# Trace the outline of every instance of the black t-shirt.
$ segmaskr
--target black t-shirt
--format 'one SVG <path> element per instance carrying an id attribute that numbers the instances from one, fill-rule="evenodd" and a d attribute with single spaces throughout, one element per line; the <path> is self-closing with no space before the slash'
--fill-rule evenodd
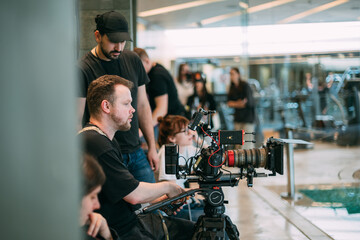
<path id="1" fill-rule="evenodd" d="M 100 235 L 98 234 L 95 238 L 91 236 L 88 235 L 87 232 L 89 228 L 89 225 L 86 225 L 81 228 L 83 233 L 82 239 L 85 240 L 102 240 L 106 239 L 104 238 Z M 114 229 L 110 228 L 109 228 L 111 235 L 113 239 L 114 240 L 120 240 L 120 239 L 117 233 Z"/>
<path id="2" fill-rule="evenodd" d="M 188 98 L 187 105 L 188 106 L 191 108 L 195 108 L 195 109 L 200 106 L 206 110 L 216 110 L 216 103 L 212 94 L 208 93 L 202 98 L 200 97 L 195 93 Z"/>
<path id="3" fill-rule="evenodd" d="M 246 97 L 247 101 L 245 108 L 235 108 L 234 120 L 235 122 L 248 123 L 254 123 L 255 119 L 255 103 L 250 85 L 244 81 L 240 81 L 238 87 L 236 87 L 232 85 L 230 88 L 228 95 L 228 101 L 235 101 L 239 99 L 244 99 Z"/>
<path id="4" fill-rule="evenodd" d="M 181 115 L 184 113 L 184 109 L 183 105 L 179 101 L 176 87 L 173 79 L 169 72 L 160 64 L 156 64 L 150 71 L 148 75 L 150 79 L 150 83 L 147 86 L 147 93 L 149 97 L 149 100 L 152 111 L 156 108 L 155 99 L 157 97 L 168 93 L 168 114 L 175 115 Z"/>
<path id="5" fill-rule="evenodd" d="M 142 63 L 139 57 L 133 51 L 124 50 L 117 60 L 108 61 L 104 61 L 95 56 L 90 51 L 79 61 L 80 75 L 80 90 L 79 97 L 86 97 L 88 87 L 91 82 L 99 77 L 107 74 L 112 75 L 118 75 L 134 83 L 134 87 L 131 91 L 132 100 L 132 106 L 137 110 L 137 105 L 138 87 L 148 83 L 149 80 Z M 140 147 L 140 143 L 138 131 L 139 129 L 138 116 L 137 111 L 134 112 L 130 130 L 125 132 L 123 131 L 118 131 L 115 136 L 119 144 L 122 153 L 129 153 L 134 151 Z M 89 113 L 86 105 L 84 113 L 83 122 L 83 126 L 89 121 Z"/>
<path id="6" fill-rule="evenodd" d="M 106 180 L 99 195 L 100 207 L 99 212 L 108 222 L 109 226 L 115 229 L 120 235 L 128 231 L 137 221 L 137 217 L 132 209 L 132 205 L 123 200 L 124 197 L 133 191 L 138 187 L 139 183 L 128 170 L 126 166 L 123 163 L 121 154 L 118 148 L 116 138 L 112 142 L 105 136 L 94 130 L 87 130 L 79 134 L 83 141 L 84 147 L 84 151 L 94 156 L 102 167 L 106 176 Z M 95 126 L 93 125 L 87 124 L 86 126 Z"/>

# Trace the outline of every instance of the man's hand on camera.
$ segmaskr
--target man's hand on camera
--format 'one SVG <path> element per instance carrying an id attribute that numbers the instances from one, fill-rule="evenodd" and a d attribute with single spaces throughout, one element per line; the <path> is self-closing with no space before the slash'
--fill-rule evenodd
<path id="1" fill-rule="evenodd" d="M 171 182 L 168 182 L 169 186 L 169 190 L 167 194 L 165 194 L 169 197 L 167 198 L 171 198 L 176 196 L 186 191 L 181 187 L 175 183 Z"/>
<path id="2" fill-rule="evenodd" d="M 183 207 L 183 206 L 186 202 L 186 198 L 184 198 L 173 202 L 168 205 L 167 205 L 159 209 L 163 211 L 168 215 L 176 215 L 178 211 L 179 213 Z"/>

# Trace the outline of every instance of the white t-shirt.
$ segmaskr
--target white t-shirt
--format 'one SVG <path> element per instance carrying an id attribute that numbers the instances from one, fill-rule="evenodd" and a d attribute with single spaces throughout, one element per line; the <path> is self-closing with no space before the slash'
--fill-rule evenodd
<path id="1" fill-rule="evenodd" d="M 187 103 L 187 101 L 189 96 L 193 95 L 194 91 L 194 85 L 190 82 L 185 82 L 181 84 L 177 81 L 175 83 L 177 89 L 178 97 L 180 101 L 183 105 L 184 107 Z"/>
<path id="2" fill-rule="evenodd" d="M 166 181 L 172 180 L 176 180 L 176 183 L 180 186 L 184 188 L 184 183 L 187 179 L 177 179 L 175 173 L 174 175 L 168 174 L 165 173 L 165 145 L 163 145 L 158 152 L 159 160 L 160 160 L 159 173 L 159 179 L 157 180 L 161 181 L 168 180 Z M 189 158 L 194 156 L 196 152 L 196 148 L 193 146 L 187 146 L 182 148 L 183 152 L 179 154 L 179 165 L 185 165 L 186 162 Z"/>

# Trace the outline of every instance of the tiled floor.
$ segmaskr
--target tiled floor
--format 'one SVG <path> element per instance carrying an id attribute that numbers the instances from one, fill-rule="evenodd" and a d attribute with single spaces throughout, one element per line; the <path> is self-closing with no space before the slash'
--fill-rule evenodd
<path id="1" fill-rule="evenodd" d="M 267 239 L 287 240 L 318 239 L 335 239 L 339 240 L 360 239 L 360 214 L 347 214 L 346 210 L 322 207 L 306 197 L 296 201 L 285 200 L 280 197 L 280 192 L 286 192 L 287 186 L 287 179 L 286 174 L 280 176 L 254 179 L 254 188 L 247 188 L 245 179 L 241 181 L 238 187 L 223 187 L 225 198 L 230 203 L 226 205 L 226 213 L 237 227 L 240 232 L 240 239 L 244 240 Z M 356 170 L 360 170 L 360 147 L 340 147 L 332 143 L 315 142 L 314 148 L 306 150 L 295 150 L 294 156 L 295 170 L 295 190 L 321 187 L 348 186 L 360 186 L 360 182 L 356 175 Z M 356 199 L 360 204 L 360 199 Z"/>

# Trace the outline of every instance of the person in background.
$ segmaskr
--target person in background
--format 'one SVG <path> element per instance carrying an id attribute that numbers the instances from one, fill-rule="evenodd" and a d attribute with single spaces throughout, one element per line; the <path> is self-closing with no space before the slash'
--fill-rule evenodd
<path id="1" fill-rule="evenodd" d="M 327 110 L 328 103 L 329 93 L 330 92 L 328 86 L 326 82 L 319 82 L 318 85 L 318 91 L 320 102 L 320 108 L 321 114 L 326 114 Z"/>
<path id="2" fill-rule="evenodd" d="M 115 136 L 119 144 L 119 147 L 123 155 L 124 161 L 128 168 L 135 178 L 141 181 L 151 182 L 155 182 L 154 173 L 158 165 L 158 159 L 152 122 L 151 109 L 147 98 L 145 86 L 149 81 L 141 61 L 137 55 L 132 51 L 124 50 L 126 42 L 131 40 L 128 30 L 128 23 L 123 15 L 115 11 L 110 11 L 95 17 L 96 27 L 94 34 L 97 44 L 90 52 L 86 53 L 79 63 L 80 71 L 80 80 L 81 92 L 79 98 L 79 118 L 83 118 L 82 127 L 89 121 L 89 113 L 86 104 L 87 89 L 91 82 L 103 75 L 116 75 L 130 80 L 136 86 L 131 90 L 132 100 L 132 105 L 136 111 L 133 116 L 131 127 L 129 131 L 118 131 Z M 143 134 L 148 146 L 147 156 L 141 147 L 141 143 L 139 135 L 139 128 Z"/>
<path id="3" fill-rule="evenodd" d="M 178 72 L 178 76 L 176 80 L 176 86 L 178 93 L 179 99 L 183 106 L 185 106 L 187 102 L 188 97 L 192 95 L 194 92 L 194 87 L 192 79 L 192 74 L 187 63 L 183 63 L 179 65 Z"/>
<path id="4" fill-rule="evenodd" d="M 187 108 L 189 112 L 188 116 L 189 120 L 194 113 L 199 111 L 200 107 L 201 108 L 207 111 L 209 110 L 216 111 L 216 103 L 212 94 L 208 93 L 206 86 L 206 78 L 204 74 L 200 72 L 197 72 L 193 74 L 194 87 L 194 94 L 190 96 L 189 97 L 187 103 Z M 208 123 L 212 129 L 213 125 L 212 116 L 209 120 L 212 122 Z M 204 116 L 204 117 L 203 121 L 207 123 L 207 116 Z"/>
<path id="5" fill-rule="evenodd" d="M 312 78 L 312 74 L 309 72 L 308 71 L 305 75 L 306 88 L 305 88 L 307 92 L 307 93 L 311 93 L 313 89 Z"/>
<path id="6" fill-rule="evenodd" d="M 234 118 L 234 126 L 235 130 L 243 130 L 247 133 L 251 133 L 255 131 L 255 103 L 252 92 L 251 88 L 248 83 L 242 80 L 239 69 L 237 67 L 233 67 L 230 71 L 230 75 L 231 85 L 228 94 L 228 100 L 227 105 L 230 107 L 235 109 Z M 253 148 L 256 146 L 252 143 L 246 143 L 245 148 Z"/>
<path id="7" fill-rule="evenodd" d="M 98 195 L 101 190 L 101 188 L 105 181 L 105 175 L 101 167 L 94 158 L 92 155 L 84 154 L 82 166 L 83 174 L 83 184 L 84 188 L 83 192 L 84 194 L 82 198 L 80 214 L 80 225 L 82 226 L 85 233 L 85 240 L 96 239 L 115 240 L 119 239 L 117 234 L 114 230 L 109 228 L 106 220 L 101 214 L 93 212 L 101 207 L 98 199 Z"/>
<path id="8" fill-rule="evenodd" d="M 313 79 L 312 74 L 308 72 L 305 74 L 306 86 L 305 91 L 314 102 L 314 97 L 318 96 L 319 100 L 320 106 L 319 105 L 321 114 L 326 114 L 327 110 L 327 103 L 329 95 L 330 90 L 329 92 L 328 84 L 324 81 L 319 81 L 319 79 Z M 329 75 L 329 87 L 332 84 L 334 77 L 332 72 L 330 72 Z M 316 81 L 317 89 L 318 89 L 317 94 L 314 90 L 314 81 Z"/>
<path id="9" fill-rule="evenodd" d="M 101 204 L 99 211 L 106 219 L 110 227 L 114 228 L 121 239 L 160 239 L 190 239 L 193 233 L 194 227 L 194 223 L 182 219 L 165 217 L 154 213 L 142 214 L 136 215 L 132 206 L 138 204 L 155 202 L 176 196 L 184 191 L 181 187 L 176 184 L 169 182 L 151 183 L 138 181 L 129 171 L 123 160 L 122 155 L 118 147 L 118 143 L 114 136 L 117 131 L 127 131 L 131 128 L 131 124 L 135 110 L 132 106 L 131 90 L 134 86 L 131 82 L 116 75 L 104 75 L 92 82 L 89 86 L 87 97 L 90 115 L 90 120 L 78 134 L 84 144 L 83 147 L 84 152 L 93 155 L 102 167 L 106 177 L 106 181 L 99 195 L 99 199 Z"/>
<path id="10" fill-rule="evenodd" d="M 175 115 L 168 115 L 165 117 L 159 117 L 158 121 L 159 123 L 159 138 L 158 142 L 160 147 L 159 152 L 158 151 L 160 161 L 159 168 L 159 174 L 158 181 L 171 181 L 175 183 L 184 188 L 189 185 L 188 184 L 186 179 L 177 179 L 175 175 L 166 174 L 165 169 L 165 144 L 173 143 L 179 145 L 179 165 L 185 165 L 186 161 L 191 161 L 191 158 L 195 156 L 197 152 L 197 148 L 193 146 L 194 142 L 194 138 L 196 133 L 188 128 L 189 120 L 183 116 Z M 188 200 L 188 204 L 183 207 L 183 209 L 175 216 L 180 218 L 189 219 L 195 222 L 199 216 L 203 214 L 203 208 L 204 206 L 202 200 L 197 199 L 193 197 Z M 191 212 L 188 211 L 190 206 Z"/>
<path id="11" fill-rule="evenodd" d="M 151 61 L 147 53 L 144 49 L 140 48 L 134 48 L 134 52 L 139 56 L 148 75 L 150 82 L 147 86 L 146 90 L 148 95 L 150 104 L 152 111 L 152 117 L 154 127 L 158 124 L 157 120 L 159 116 L 163 117 L 168 114 L 175 115 L 184 115 L 184 106 L 180 102 L 178 96 L 176 87 L 173 79 L 169 72 L 161 65 L 158 63 Z"/>

